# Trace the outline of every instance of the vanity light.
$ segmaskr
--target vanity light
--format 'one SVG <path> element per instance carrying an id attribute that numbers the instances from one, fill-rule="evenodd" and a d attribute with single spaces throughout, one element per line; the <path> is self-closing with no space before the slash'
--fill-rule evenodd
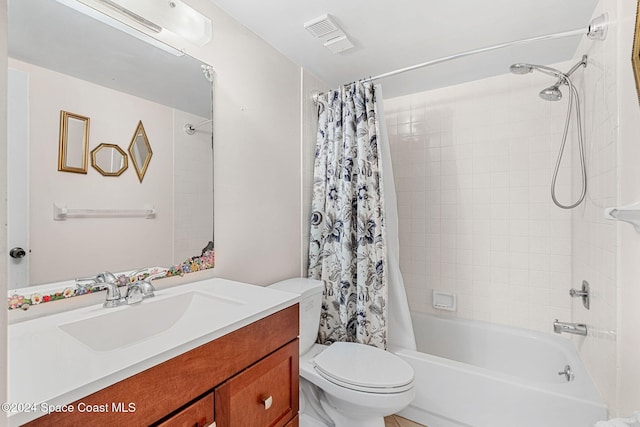
<path id="1" fill-rule="evenodd" d="M 106 9 L 98 9 L 88 5 L 89 1 L 79 0 L 56 0 L 60 3 L 101 22 L 130 35 L 153 46 L 176 56 L 184 56 L 183 52 L 168 45 L 125 23 L 119 19 L 107 14 Z M 151 28 L 137 19 L 136 22 L 146 28 Z M 154 32 L 162 31 L 160 27 L 156 25 L 159 30 Z M 103 3 L 99 1 L 91 4 Z"/>
<path id="2" fill-rule="evenodd" d="M 154 0 L 90 0 L 104 5 L 128 17 L 134 15 L 157 25 L 159 29 L 158 33 L 170 32 L 188 42 L 202 47 L 212 39 L 212 24 L 210 19 L 180 0 L 166 0 L 162 1 Z M 79 0 L 85 2 L 89 0 Z"/>
<path id="3" fill-rule="evenodd" d="M 172 0 L 165 2 L 158 2 L 154 0 L 56 0 L 60 3 L 146 42 L 167 52 L 180 56 L 185 53 L 155 38 L 154 34 L 160 37 L 179 38 L 198 46 L 203 46 L 212 39 L 211 20 L 197 11 L 178 0 Z"/>

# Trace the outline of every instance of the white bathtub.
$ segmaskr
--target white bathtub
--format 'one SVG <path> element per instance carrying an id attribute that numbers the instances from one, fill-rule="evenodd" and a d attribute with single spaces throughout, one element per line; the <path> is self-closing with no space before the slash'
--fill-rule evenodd
<path id="1" fill-rule="evenodd" d="M 416 399 L 399 415 L 432 427 L 590 427 L 597 421 L 607 419 L 606 407 L 594 386 L 572 343 L 559 336 L 480 322 L 446 318 L 420 313 L 411 313 L 419 352 L 403 349 L 394 351 L 414 367 L 416 378 Z M 557 373 L 564 370 L 566 364 L 571 366 L 575 379 L 569 382 Z"/>

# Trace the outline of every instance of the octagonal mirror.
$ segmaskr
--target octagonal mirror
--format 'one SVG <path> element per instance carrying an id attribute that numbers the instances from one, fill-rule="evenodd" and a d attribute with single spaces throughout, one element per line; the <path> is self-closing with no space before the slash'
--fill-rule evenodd
<path id="1" fill-rule="evenodd" d="M 94 168 L 104 176 L 120 176 L 128 167 L 128 162 L 127 155 L 119 146 L 112 144 L 107 144 L 103 143 L 91 151 L 91 163 Z"/>
<path id="2" fill-rule="evenodd" d="M 142 182 L 153 153 L 142 123 L 140 120 L 135 131 L 128 149 L 134 167 L 138 176 L 140 182 Z"/>

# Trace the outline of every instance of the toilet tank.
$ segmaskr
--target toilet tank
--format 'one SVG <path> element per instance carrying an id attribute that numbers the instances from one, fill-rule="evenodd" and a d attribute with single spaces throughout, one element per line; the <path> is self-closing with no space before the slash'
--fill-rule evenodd
<path id="1" fill-rule="evenodd" d="M 322 299 L 322 293 L 324 289 L 323 281 L 305 278 L 293 278 L 271 284 L 269 287 L 275 289 L 288 292 L 295 293 L 301 296 L 299 316 L 300 330 L 299 336 L 300 340 L 299 345 L 300 354 L 306 353 L 316 341 L 319 327 L 320 315 Z"/>

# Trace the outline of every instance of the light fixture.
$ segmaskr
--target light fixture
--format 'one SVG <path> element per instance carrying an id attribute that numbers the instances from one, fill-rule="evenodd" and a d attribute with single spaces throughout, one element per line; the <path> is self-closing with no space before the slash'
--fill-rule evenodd
<path id="1" fill-rule="evenodd" d="M 210 19 L 179 0 L 158 1 L 154 0 L 56 0 L 61 3 L 93 18 L 175 55 L 184 55 L 183 51 L 169 45 L 165 40 L 174 45 L 183 41 L 202 47 L 212 39 L 212 24 Z"/>
<path id="2" fill-rule="evenodd" d="M 98 1 L 114 3 L 123 8 L 137 15 L 145 18 L 162 27 L 162 31 L 168 31 L 197 46 L 203 46 L 211 40 L 212 36 L 212 23 L 210 19 L 180 0 L 96 0 Z"/>
<path id="3" fill-rule="evenodd" d="M 123 22 L 78 0 L 56 0 L 60 3 L 88 16 L 134 37 L 175 56 L 181 56 L 185 54 L 181 51 L 172 47 Z M 139 25 L 147 26 L 141 23 Z"/>

